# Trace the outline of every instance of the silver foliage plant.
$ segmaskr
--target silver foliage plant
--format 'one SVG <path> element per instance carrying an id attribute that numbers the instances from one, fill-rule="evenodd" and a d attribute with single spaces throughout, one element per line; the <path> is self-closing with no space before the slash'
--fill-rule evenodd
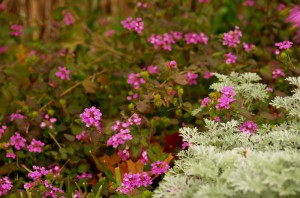
<path id="1" fill-rule="evenodd" d="M 155 190 L 153 196 L 160 198 L 166 198 L 170 197 L 175 198 L 188 198 L 192 197 L 199 198 L 213 198 L 232 197 L 236 198 L 281 197 L 300 197 L 300 124 L 299 120 L 300 114 L 300 77 L 290 77 L 285 79 L 291 84 L 296 86 L 291 96 L 283 97 L 276 97 L 270 104 L 275 107 L 286 111 L 287 121 L 277 125 L 261 124 L 256 132 L 250 136 L 240 132 L 239 126 L 244 118 L 236 116 L 238 119 L 220 123 L 212 120 L 204 119 L 206 130 L 201 132 L 196 128 L 181 128 L 180 131 L 184 141 L 190 144 L 189 148 L 180 152 L 173 168 L 169 170 L 160 184 L 158 189 Z M 219 91 L 226 86 L 233 86 L 236 94 L 241 96 L 250 109 L 252 103 L 265 101 L 268 97 L 266 86 L 259 83 L 260 77 L 256 74 L 249 73 L 241 74 L 233 73 L 229 76 L 215 74 L 220 81 L 211 85 L 212 89 Z"/>

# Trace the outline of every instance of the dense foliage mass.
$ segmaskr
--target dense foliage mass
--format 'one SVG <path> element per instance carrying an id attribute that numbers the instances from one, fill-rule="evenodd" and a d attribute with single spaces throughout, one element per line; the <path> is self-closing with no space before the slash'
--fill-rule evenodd
<path id="1" fill-rule="evenodd" d="M 300 173 L 299 105 L 300 69 L 299 59 L 300 27 L 300 8 L 294 1 L 246 0 L 168 0 L 122 1 L 123 8 L 118 11 L 112 6 L 111 13 L 104 9 L 109 1 L 91 0 L 66 1 L 62 4 L 50 6 L 53 10 L 40 19 L 34 18 L 35 12 L 27 15 L 20 9 L 14 9 L 15 4 L 5 0 L 0 2 L 0 115 L 0 196 L 7 197 L 202 197 L 299 197 Z"/>

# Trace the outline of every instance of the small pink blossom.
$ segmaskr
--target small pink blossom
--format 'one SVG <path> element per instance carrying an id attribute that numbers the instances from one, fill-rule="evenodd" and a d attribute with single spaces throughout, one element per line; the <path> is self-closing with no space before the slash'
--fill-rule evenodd
<path id="1" fill-rule="evenodd" d="M 123 178 L 121 186 L 117 188 L 117 191 L 121 192 L 123 194 L 128 194 L 134 190 L 134 188 L 138 187 L 142 187 L 142 186 L 146 187 L 151 184 L 152 184 L 151 178 L 149 177 L 148 173 L 144 172 L 140 173 L 134 173 L 136 174 L 126 173 L 124 174 L 124 178 Z"/>
<path id="2" fill-rule="evenodd" d="M 6 125 L 2 125 L 0 128 L 0 139 L 1 139 L 4 133 L 7 128 L 7 126 Z"/>
<path id="3" fill-rule="evenodd" d="M 234 98 L 235 94 L 233 88 L 234 87 L 228 86 L 226 87 L 224 87 L 221 91 L 222 94 L 221 98 L 218 99 L 218 104 L 216 106 L 217 109 L 221 109 L 225 108 L 226 109 L 230 109 L 230 104 L 235 100 Z"/>
<path id="4" fill-rule="evenodd" d="M 42 152 L 42 148 L 45 144 L 41 141 L 40 140 L 32 139 L 33 140 L 29 143 L 31 144 L 27 146 L 27 149 L 31 152 L 40 153 Z"/>
<path id="5" fill-rule="evenodd" d="M 241 132 L 251 135 L 253 135 L 253 134 L 257 129 L 257 125 L 252 121 L 247 121 L 249 122 L 244 122 L 240 128 Z"/>
<path id="6" fill-rule="evenodd" d="M 158 161 L 151 164 L 152 169 L 151 167 L 151 173 L 154 174 L 159 174 L 166 173 L 166 172 L 170 167 L 166 162 L 160 161 Z"/>
<path id="7" fill-rule="evenodd" d="M 254 44 L 250 44 L 243 42 L 243 47 L 246 52 L 247 52 L 253 49 L 255 46 Z"/>
<path id="8" fill-rule="evenodd" d="M 144 9 L 148 8 L 148 4 L 147 3 L 139 2 L 141 1 L 137 2 L 137 7 L 139 8 L 143 8 Z"/>
<path id="9" fill-rule="evenodd" d="M 191 72 L 187 72 L 186 75 L 186 77 L 188 81 L 189 85 L 196 85 L 197 83 L 198 74 L 193 73 Z"/>
<path id="10" fill-rule="evenodd" d="M 181 32 L 172 31 L 171 33 L 174 39 L 174 40 L 178 41 L 182 39 L 182 37 L 183 33 Z"/>
<path id="11" fill-rule="evenodd" d="M 209 97 L 207 97 L 202 100 L 201 105 L 202 107 L 206 107 L 207 106 L 207 102 L 208 103 L 211 101 Z"/>
<path id="12" fill-rule="evenodd" d="M 7 152 L 6 154 L 6 158 L 10 158 L 15 159 L 16 158 L 16 154 L 12 152 Z"/>
<path id="13" fill-rule="evenodd" d="M 147 67 L 147 69 L 150 74 L 159 74 L 160 73 L 157 67 L 158 66 L 155 66 L 151 65 Z"/>
<path id="14" fill-rule="evenodd" d="M 10 121 L 14 121 L 16 119 L 21 119 L 22 120 L 26 118 L 25 116 L 19 113 L 21 111 L 17 111 L 17 113 L 12 113 L 10 116 Z"/>
<path id="15" fill-rule="evenodd" d="M 273 71 L 272 74 L 272 78 L 275 79 L 280 77 L 281 75 L 283 77 L 287 75 L 280 69 L 277 69 Z"/>
<path id="16" fill-rule="evenodd" d="M 300 26 L 300 6 L 297 6 L 293 7 L 290 11 L 289 17 L 286 20 L 286 21 L 291 23 L 296 26 Z"/>
<path id="17" fill-rule="evenodd" d="M 77 134 L 76 137 L 77 140 L 80 140 L 88 138 L 86 136 L 86 132 L 84 129 L 81 134 Z"/>
<path id="18" fill-rule="evenodd" d="M 127 95 L 127 100 L 130 101 L 134 99 L 137 99 L 138 98 L 138 94 L 136 93 L 132 94 L 134 95 L 128 96 Z"/>
<path id="19" fill-rule="evenodd" d="M 217 122 L 220 122 L 220 118 L 221 117 L 217 116 L 213 119 Z"/>
<path id="20" fill-rule="evenodd" d="M 183 36 L 185 37 L 186 44 L 195 44 L 202 43 L 206 45 L 208 42 L 208 37 L 203 33 L 197 34 L 199 33 L 187 33 Z"/>
<path id="21" fill-rule="evenodd" d="M 183 142 L 182 145 L 182 149 L 185 149 L 191 145 L 189 142 Z"/>
<path id="22" fill-rule="evenodd" d="M 70 80 L 70 75 L 69 77 L 70 73 L 70 69 L 69 71 L 66 67 L 59 66 L 58 68 L 59 70 L 60 71 L 56 72 L 56 76 L 60 78 L 62 80 Z"/>
<path id="23" fill-rule="evenodd" d="M 242 4 L 245 6 L 253 7 L 254 5 L 254 1 L 252 0 L 247 0 Z"/>
<path id="24" fill-rule="evenodd" d="M 92 174 L 84 172 L 82 174 L 77 176 L 78 179 L 88 179 L 92 178 Z"/>
<path id="25" fill-rule="evenodd" d="M 273 88 L 269 87 L 267 87 L 267 89 L 269 92 L 273 92 Z"/>
<path id="26" fill-rule="evenodd" d="M 1 197 L 6 194 L 11 190 L 13 186 L 12 183 L 7 176 L 3 178 L 0 178 L 0 197 Z"/>
<path id="27" fill-rule="evenodd" d="M 81 120 L 82 118 L 82 122 L 86 124 L 86 127 L 91 127 L 93 125 L 98 129 L 100 129 L 100 122 L 102 114 L 100 110 L 93 106 L 94 107 L 89 108 L 85 108 L 84 112 L 81 114 L 80 115 Z"/>
<path id="28" fill-rule="evenodd" d="M 10 145 L 14 146 L 16 150 L 20 150 L 21 148 L 25 146 L 26 139 L 21 136 L 17 131 L 15 134 L 15 135 L 10 137 Z"/>
<path id="29" fill-rule="evenodd" d="M 130 74 L 129 74 L 128 78 L 127 83 L 133 85 L 134 87 L 134 89 L 139 89 L 139 87 L 141 84 L 145 84 L 146 82 L 141 76 L 140 78 L 140 73 L 135 73 L 137 74 L 132 73 Z"/>
<path id="30" fill-rule="evenodd" d="M 173 60 L 171 61 L 167 64 L 168 69 L 169 68 L 177 68 L 177 62 Z"/>
<path id="31" fill-rule="evenodd" d="M 109 30 L 106 32 L 105 31 L 105 36 L 109 37 L 114 35 L 115 31 L 116 30 L 111 29 Z"/>
<path id="32" fill-rule="evenodd" d="M 13 24 L 15 25 L 11 25 L 10 29 L 11 28 L 10 36 L 11 35 L 17 37 L 21 36 L 23 33 L 23 26 L 19 24 Z"/>
<path id="33" fill-rule="evenodd" d="M 140 161 L 144 164 L 146 164 L 148 161 L 148 154 L 146 150 L 143 150 L 141 156 Z"/>
<path id="34" fill-rule="evenodd" d="M 212 72 L 205 71 L 204 74 L 203 78 L 206 79 L 210 79 L 213 75 L 214 77 L 214 73 Z"/>
<path id="35" fill-rule="evenodd" d="M 40 127 L 43 128 L 47 127 L 51 129 L 53 129 L 53 125 L 52 124 L 56 122 L 56 118 L 53 117 L 52 119 L 48 114 L 45 114 L 43 122 L 41 122 Z"/>
<path id="36" fill-rule="evenodd" d="M 236 63 L 236 57 L 233 53 L 229 52 L 230 53 L 224 54 L 224 55 L 226 59 L 226 64 Z"/>
<path id="37" fill-rule="evenodd" d="M 287 41 L 281 41 L 283 42 L 279 42 L 274 45 L 278 48 L 280 49 L 278 50 L 285 50 L 291 48 L 293 44 L 293 42 Z M 300 15 L 299 16 L 300 18 Z"/>
<path id="38" fill-rule="evenodd" d="M 223 34 L 223 45 L 231 47 L 237 47 L 240 42 L 239 38 L 242 36 L 242 32 L 240 31 L 238 26 L 235 26 L 235 30 L 232 31 L 232 30 L 228 32 Z"/>
<path id="39" fill-rule="evenodd" d="M 4 45 L 0 47 L 0 54 L 2 54 L 6 52 L 7 51 L 7 47 L 8 46 Z"/>
<path id="40" fill-rule="evenodd" d="M 122 160 L 122 161 L 126 161 L 129 157 L 130 155 L 129 151 L 129 147 L 127 145 L 124 150 L 119 150 L 117 154 L 119 155 L 117 156 L 120 156 Z"/>
<path id="41" fill-rule="evenodd" d="M 130 30 L 134 30 L 139 34 L 141 34 L 144 28 L 144 21 L 143 23 L 142 18 L 136 18 L 136 20 L 133 20 L 132 17 L 129 17 L 125 20 L 121 21 L 122 26 L 126 29 Z"/>
<path id="42" fill-rule="evenodd" d="M 75 20 L 71 13 L 67 11 L 65 11 L 65 13 L 63 21 L 64 21 L 66 25 L 70 26 L 70 25 L 74 24 Z"/>

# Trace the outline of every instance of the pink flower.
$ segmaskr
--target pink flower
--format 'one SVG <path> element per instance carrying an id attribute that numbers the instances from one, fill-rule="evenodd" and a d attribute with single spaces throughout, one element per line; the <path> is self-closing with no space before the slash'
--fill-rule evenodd
<path id="1" fill-rule="evenodd" d="M 252 44 L 250 44 L 243 42 L 243 47 L 246 52 L 247 52 L 254 48 L 256 46 Z"/>
<path id="2" fill-rule="evenodd" d="M 118 189 L 117 187 L 117 191 L 121 192 L 123 194 L 127 194 L 131 192 L 134 188 L 143 186 L 146 187 L 151 184 L 152 184 L 151 178 L 149 176 L 146 172 L 141 172 L 143 173 L 137 173 L 133 174 L 129 173 L 125 173 L 124 176 L 121 186 Z"/>
<path id="3" fill-rule="evenodd" d="M 176 40 L 177 41 L 181 39 L 183 34 L 184 33 L 180 32 L 172 31 L 171 33 L 175 41 Z"/>
<path id="4" fill-rule="evenodd" d="M 9 192 L 13 186 L 12 183 L 7 176 L 3 178 L 0 178 L 0 197 L 1 197 Z"/>
<path id="5" fill-rule="evenodd" d="M 19 113 L 21 111 L 17 111 L 17 113 L 12 113 L 10 116 L 10 121 L 14 121 L 16 119 L 21 119 L 22 120 L 26 118 L 25 116 Z"/>
<path id="6" fill-rule="evenodd" d="M 109 37 L 113 35 L 114 35 L 115 31 L 116 30 L 110 29 L 109 31 L 105 32 L 105 36 Z"/>
<path id="7" fill-rule="evenodd" d="M 125 20 L 121 21 L 122 26 L 126 29 L 130 30 L 134 30 L 139 34 L 141 34 L 144 28 L 144 21 L 143 23 L 142 18 L 136 18 L 136 20 L 133 20 L 132 17 L 129 17 Z"/>
<path id="8" fill-rule="evenodd" d="M 26 139 L 21 136 L 20 134 L 16 132 L 15 135 L 10 137 L 10 145 L 14 146 L 16 150 L 20 150 L 21 148 L 25 146 Z"/>
<path id="9" fill-rule="evenodd" d="M 224 55 L 226 59 L 226 64 L 229 64 L 237 62 L 236 61 L 236 57 L 233 53 L 229 52 L 230 53 L 224 54 Z"/>
<path id="10" fill-rule="evenodd" d="M 70 75 L 69 77 L 70 73 L 70 69 L 69 71 L 66 67 L 59 66 L 59 70 L 60 71 L 56 72 L 56 76 L 60 78 L 62 80 L 66 80 L 64 79 L 69 80 L 70 80 Z"/>
<path id="11" fill-rule="evenodd" d="M 16 158 L 16 154 L 15 154 L 12 152 L 7 152 L 6 154 L 6 158 L 10 158 L 15 159 Z"/>
<path id="12" fill-rule="evenodd" d="M 239 27 L 237 26 L 235 26 L 235 30 L 234 31 L 230 31 L 226 33 L 224 33 L 223 38 L 223 45 L 231 47 L 237 47 L 240 42 L 239 38 L 242 36 L 242 32 L 240 30 L 239 32 Z"/>
<path id="13" fill-rule="evenodd" d="M 7 47 L 8 46 L 4 45 L 0 47 L 0 54 L 2 54 L 6 52 L 7 51 Z"/>
<path id="14" fill-rule="evenodd" d="M 27 146 L 27 149 L 31 152 L 40 153 L 42 152 L 42 148 L 45 144 L 42 142 L 38 140 L 34 139 L 33 138 L 30 144 L 30 145 Z"/>
<path id="15" fill-rule="evenodd" d="M 138 98 L 138 94 L 136 93 L 135 93 L 131 96 L 127 96 L 127 100 L 130 101 L 134 99 L 137 99 Z"/>
<path id="16" fill-rule="evenodd" d="M 217 122 L 220 122 L 220 118 L 221 117 L 217 116 L 213 119 Z"/>
<path id="17" fill-rule="evenodd" d="M 146 164 L 148 161 L 148 154 L 146 150 L 143 150 L 141 156 L 140 161 L 144 164 Z"/>
<path id="18" fill-rule="evenodd" d="M 10 29 L 11 28 L 10 36 L 11 35 L 17 37 L 21 36 L 23 33 L 23 26 L 18 24 L 13 24 L 15 25 L 11 25 Z"/>
<path id="19" fill-rule="evenodd" d="M 120 156 L 122 160 L 122 161 L 126 161 L 129 157 L 130 156 L 129 152 L 129 148 L 127 145 L 124 150 L 119 150 L 117 154 L 119 155 L 117 156 Z"/>
<path id="20" fill-rule="evenodd" d="M 277 11 L 281 11 L 285 9 L 287 7 L 283 4 L 281 3 L 279 4 L 277 9 L 279 10 Z"/>
<path id="21" fill-rule="evenodd" d="M 46 126 L 51 129 L 53 129 L 53 125 L 52 124 L 56 122 L 56 118 L 49 118 L 51 117 L 47 114 L 45 114 L 43 122 L 41 122 L 40 126 L 41 128 L 45 128 Z"/>
<path id="22" fill-rule="evenodd" d="M 204 74 L 203 78 L 206 79 L 208 79 L 212 77 L 213 75 L 214 77 L 214 73 L 212 72 L 205 71 Z"/>
<path id="23" fill-rule="evenodd" d="M 33 167 L 33 171 L 28 173 L 28 177 L 32 178 L 35 181 L 39 180 L 39 178 L 40 180 L 42 176 L 45 176 L 50 172 L 44 168 L 46 167 L 41 167 L 34 165 Z"/>
<path id="24" fill-rule="evenodd" d="M 159 70 L 158 70 L 157 66 L 155 66 L 151 65 L 147 67 L 148 72 L 151 74 L 159 74 Z"/>
<path id="25" fill-rule="evenodd" d="M 88 179 L 92 178 L 92 174 L 84 172 L 82 174 L 77 176 L 78 179 Z"/>
<path id="26" fill-rule="evenodd" d="M 123 144 L 127 141 L 132 139 L 132 135 L 130 134 L 130 130 L 129 129 L 125 130 L 121 130 L 123 131 L 114 135 L 110 138 L 107 141 L 107 145 L 109 146 L 113 146 L 113 148 L 117 148 L 118 146 Z"/>
<path id="27" fill-rule="evenodd" d="M 281 50 L 284 49 L 285 50 L 291 48 L 293 44 L 293 42 L 287 41 L 281 41 L 283 42 L 279 42 L 274 45 Z M 300 18 L 300 15 L 299 16 Z"/>
<path id="28" fill-rule="evenodd" d="M 64 21 L 66 25 L 70 26 L 71 25 L 75 22 L 75 20 L 71 13 L 67 11 L 65 11 L 65 13 L 63 21 Z"/>
<path id="29" fill-rule="evenodd" d="M 86 135 L 86 131 L 83 130 L 81 134 L 76 135 L 76 139 L 79 140 L 86 139 L 87 138 Z"/>
<path id="30" fill-rule="evenodd" d="M 294 7 L 290 10 L 290 14 L 286 21 L 291 23 L 295 25 L 296 26 L 300 26 L 300 6 L 296 6 Z"/>
<path id="31" fill-rule="evenodd" d="M 7 126 L 6 125 L 2 125 L 0 128 L 0 139 L 1 139 L 4 133 L 7 128 Z"/>
<path id="32" fill-rule="evenodd" d="M 100 129 L 100 121 L 102 114 L 100 110 L 93 106 L 94 107 L 89 108 L 85 108 L 84 112 L 81 114 L 80 115 L 81 120 L 82 118 L 82 122 L 86 124 L 86 127 L 91 127 L 93 125 L 98 129 Z"/>
<path id="33" fill-rule="evenodd" d="M 139 2 L 141 1 L 137 2 L 137 6 L 138 8 L 142 8 L 146 9 L 148 6 L 148 4 L 147 3 Z"/>
<path id="34" fill-rule="evenodd" d="M 173 60 L 171 61 L 167 64 L 168 69 L 169 68 L 177 68 L 177 62 Z"/>
<path id="35" fill-rule="evenodd" d="M 134 89 L 139 89 L 140 84 L 145 84 L 146 82 L 141 76 L 140 78 L 140 73 L 136 73 L 138 74 L 130 73 L 132 74 L 129 74 L 128 78 L 127 83 L 133 85 L 134 87 Z"/>
<path id="36" fill-rule="evenodd" d="M 252 0 L 247 0 L 242 4 L 245 6 L 249 6 L 250 7 L 254 6 L 254 1 Z"/>
<path id="37" fill-rule="evenodd" d="M 249 122 L 244 122 L 240 128 L 241 132 L 251 135 L 253 135 L 253 134 L 257 129 L 257 125 L 252 121 L 247 121 Z"/>
<path id="38" fill-rule="evenodd" d="M 282 77 L 286 76 L 284 72 L 280 69 L 277 69 L 273 71 L 272 74 L 273 75 L 272 78 L 275 79 L 280 77 L 281 75 Z"/>
<path id="39" fill-rule="evenodd" d="M 151 173 L 154 174 L 159 174 L 166 173 L 166 172 L 170 167 L 166 162 L 160 161 L 158 161 L 151 164 L 152 169 L 151 167 Z"/>
<path id="40" fill-rule="evenodd" d="M 188 33 L 184 35 L 186 43 L 187 44 L 195 44 L 202 43 L 206 45 L 208 42 L 208 37 L 203 33 L 198 34 L 196 33 Z"/>
<path id="41" fill-rule="evenodd" d="M 216 106 L 217 109 L 221 109 L 225 108 L 226 109 L 230 109 L 230 105 L 234 100 L 235 92 L 234 94 L 233 87 L 229 86 L 228 87 L 224 87 L 221 91 L 222 95 L 221 98 L 218 99 L 218 104 Z"/>
<path id="42" fill-rule="evenodd" d="M 207 106 L 207 102 L 208 103 L 211 101 L 209 97 L 207 97 L 202 100 L 201 105 L 202 107 L 206 107 Z"/>
<path id="43" fill-rule="evenodd" d="M 188 81 L 189 85 L 196 85 L 197 83 L 198 74 L 195 74 L 191 72 L 187 72 L 186 75 L 186 77 Z"/>
<path id="44" fill-rule="evenodd" d="M 186 149 L 187 147 L 191 145 L 189 142 L 183 142 L 182 145 L 182 149 Z"/>

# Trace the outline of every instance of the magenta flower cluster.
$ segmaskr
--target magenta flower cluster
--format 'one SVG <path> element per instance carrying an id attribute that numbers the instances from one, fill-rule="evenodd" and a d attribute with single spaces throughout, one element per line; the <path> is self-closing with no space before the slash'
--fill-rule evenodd
<path id="1" fill-rule="evenodd" d="M 156 50 L 158 47 L 162 47 L 162 49 L 169 51 L 173 50 L 172 49 L 172 44 L 176 44 L 176 42 L 181 40 L 183 36 L 183 33 L 181 32 L 172 31 L 170 35 L 170 33 L 164 33 L 163 35 L 159 35 L 153 34 L 148 38 L 148 42 L 152 44 Z M 202 43 L 206 45 L 208 42 L 208 37 L 203 33 L 186 33 L 184 36 L 184 37 L 186 44 L 195 44 Z"/>
<path id="2" fill-rule="evenodd" d="M 117 154 L 118 154 L 118 156 L 123 160 L 121 161 L 125 161 L 130 157 L 129 148 L 127 145 L 124 150 L 119 150 Z"/>
<path id="3" fill-rule="evenodd" d="M 213 72 L 205 71 L 203 77 L 205 79 L 210 79 L 213 75 L 214 77 L 214 73 Z"/>
<path id="4" fill-rule="evenodd" d="M 136 126 L 141 124 L 141 118 L 136 114 L 132 114 L 134 115 L 126 120 L 128 121 L 121 123 L 118 119 L 115 124 L 115 125 L 112 126 L 112 130 L 116 132 L 118 132 L 107 140 L 107 145 L 112 146 L 115 148 L 116 148 L 120 145 L 124 144 L 127 140 L 131 140 L 132 139 L 132 135 L 130 133 L 130 126 Z"/>
<path id="5" fill-rule="evenodd" d="M 45 114 L 44 119 L 41 123 L 40 126 L 42 128 L 49 127 L 47 128 L 53 129 L 53 122 L 54 124 L 57 120 L 56 118 L 52 117 L 51 117 L 47 114 Z"/>
<path id="6" fill-rule="evenodd" d="M 132 17 L 129 17 L 125 20 L 121 21 L 122 26 L 126 29 L 130 30 L 134 30 L 139 34 L 141 34 L 144 28 L 144 21 L 143 23 L 142 18 L 136 18 L 136 20 L 133 20 Z"/>
<path id="7" fill-rule="evenodd" d="M 2 125 L 0 128 L 0 139 L 1 139 L 4 133 L 7 128 L 7 126 L 6 125 Z"/>
<path id="8" fill-rule="evenodd" d="M 13 24 L 15 25 L 11 25 L 10 29 L 11 29 L 10 35 L 17 37 L 21 36 L 23 33 L 23 26 L 19 24 Z"/>
<path id="9" fill-rule="evenodd" d="M 148 72 L 153 75 L 155 74 L 159 74 L 160 72 L 157 66 L 151 65 L 150 64 L 147 68 Z"/>
<path id="10" fill-rule="evenodd" d="M 26 140 L 26 139 L 21 136 L 17 131 L 15 134 L 15 135 L 10 137 L 10 145 L 15 147 L 16 150 L 20 150 L 21 148 L 25 146 Z"/>
<path id="11" fill-rule="evenodd" d="M 65 14 L 63 20 L 67 26 L 69 26 L 73 24 L 74 24 L 75 20 L 71 13 L 67 11 L 65 11 Z"/>
<path id="12" fill-rule="evenodd" d="M 237 47 L 240 42 L 240 40 L 239 40 L 242 35 L 242 32 L 240 31 L 238 26 L 235 26 L 235 30 L 232 31 L 232 30 L 228 32 L 223 34 L 223 45 L 231 47 Z"/>
<path id="13" fill-rule="evenodd" d="M 224 54 L 224 55 L 226 59 L 226 64 L 229 64 L 237 62 L 236 61 L 236 57 L 232 52 L 228 52 L 230 53 Z"/>
<path id="14" fill-rule="evenodd" d="M 275 45 L 277 48 L 275 52 L 276 55 L 280 54 L 281 49 L 282 50 L 285 50 L 291 48 L 293 44 L 293 42 L 287 41 L 283 41 L 281 42 L 275 43 Z"/>
<path id="15" fill-rule="evenodd" d="M 14 121 L 16 119 L 21 119 L 22 120 L 26 118 L 26 117 L 18 112 L 16 113 L 12 113 L 10 116 L 10 121 Z"/>
<path id="16" fill-rule="evenodd" d="M 143 164 L 146 164 L 148 161 L 148 154 L 146 150 L 143 150 L 141 155 L 140 160 Z"/>
<path id="17" fill-rule="evenodd" d="M 65 67 L 59 66 L 58 69 L 60 69 L 56 72 L 56 76 L 60 78 L 62 80 L 70 80 L 70 70 L 69 70 Z"/>
<path id="18" fill-rule="evenodd" d="M 0 178 L 0 197 L 1 197 L 9 192 L 13 186 L 12 183 L 6 175 L 4 178 Z"/>
<path id="19" fill-rule="evenodd" d="M 206 107 L 207 106 L 207 102 L 208 103 L 211 101 L 209 97 L 207 97 L 202 100 L 201 105 L 202 107 Z"/>
<path id="20" fill-rule="evenodd" d="M 117 191 L 121 192 L 123 194 L 127 194 L 131 192 L 137 187 L 142 187 L 142 186 L 146 187 L 151 184 L 152 184 L 151 177 L 145 172 L 141 172 L 143 173 L 134 173 L 136 174 L 125 173 L 124 176 L 121 186 L 117 188 Z"/>
<path id="21" fill-rule="evenodd" d="M 158 175 L 163 173 L 167 173 L 166 172 L 170 167 L 166 162 L 160 161 L 158 161 L 151 164 L 151 173 L 154 174 L 158 174 Z"/>
<path id="22" fill-rule="evenodd" d="M 253 44 L 249 44 L 245 42 L 243 42 L 243 47 L 246 52 L 250 51 L 256 46 Z"/>
<path id="23" fill-rule="evenodd" d="M 91 179 L 92 178 L 92 174 L 84 172 L 80 175 L 77 175 L 77 178 L 80 179 Z"/>
<path id="24" fill-rule="evenodd" d="M 221 109 L 226 108 L 224 109 L 228 109 L 230 108 L 230 104 L 234 101 L 234 98 L 235 94 L 232 86 L 226 86 L 228 87 L 224 87 L 221 91 L 222 95 L 221 98 L 218 99 L 218 105 L 217 103 L 216 108 Z"/>
<path id="25" fill-rule="evenodd" d="M 127 83 L 133 85 L 134 87 L 134 89 L 138 89 L 140 85 L 140 84 L 144 84 L 146 83 L 145 78 L 144 80 L 141 76 L 140 78 L 140 73 L 135 73 L 137 74 L 132 73 L 130 74 L 129 74 L 128 78 Z"/>
<path id="26" fill-rule="evenodd" d="M 186 77 L 188 81 L 189 85 L 196 85 L 197 83 L 198 74 L 190 72 L 187 72 L 186 75 Z"/>
<path id="27" fill-rule="evenodd" d="M 280 77 L 281 75 L 283 77 L 287 75 L 280 69 L 275 69 L 272 73 L 272 78 L 275 79 Z"/>
<path id="28" fill-rule="evenodd" d="M 85 123 L 86 127 L 89 127 L 94 126 L 98 129 L 100 129 L 100 121 L 102 114 L 100 110 L 93 106 L 94 107 L 89 108 L 85 108 L 84 112 L 81 115 L 80 113 L 80 118 L 81 118 L 83 123 Z"/>
<path id="29" fill-rule="evenodd" d="M 44 168 L 46 167 L 42 167 L 36 166 L 34 164 L 33 169 L 34 170 L 28 173 L 28 177 L 29 177 L 35 181 L 39 180 L 39 178 L 40 180 L 42 176 L 45 176 L 50 172 Z"/>
<path id="30" fill-rule="evenodd" d="M 195 44 L 202 43 L 206 45 L 207 43 L 208 45 L 208 37 L 203 33 L 187 33 L 184 35 L 186 44 Z"/>
<path id="31" fill-rule="evenodd" d="M 299 26 L 300 28 L 300 6 L 296 6 L 294 7 L 290 10 L 290 14 L 286 21 L 292 23 L 296 26 Z"/>
<path id="32" fill-rule="evenodd" d="M 41 141 L 40 140 L 32 139 L 33 140 L 29 143 L 31 144 L 27 146 L 27 149 L 31 152 L 40 153 L 42 152 L 42 148 L 45 144 Z"/>
<path id="33" fill-rule="evenodd" d="M 241 132 L 245 133 L 249 135 L 253 135 L 253 134 L 257 129 L 257 124 L 256 124 L 252 121 L 247 121 L 249 122 L 244 122 L 240 128 Z"/>

